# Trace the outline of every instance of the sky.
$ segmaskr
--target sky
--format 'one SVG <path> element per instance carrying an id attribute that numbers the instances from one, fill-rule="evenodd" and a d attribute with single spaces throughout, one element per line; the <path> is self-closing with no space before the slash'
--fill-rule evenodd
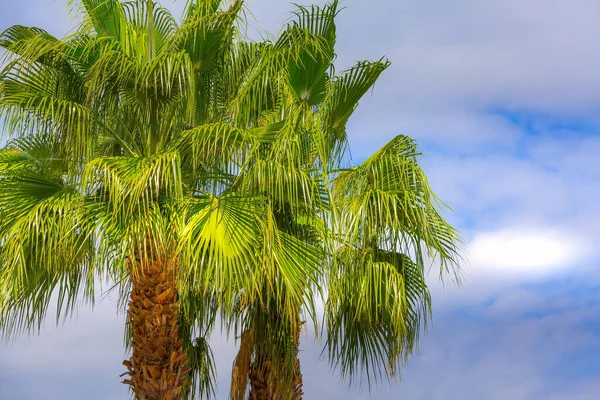
<path id="1" fill-rule="evenodd" d="M 319 357 L 321 346 L 304 335 L 301 352 L 306 398 L 351 399 L 488 400 L 593 400 L 600 392 L 600 209 L 597 205 L 600 194 L 600 55 L 598 49 L 600 2 L 595 0 L 346 0 L 338 19 L 337 69 L 349 66 L 358 60 L 386 57 L 393 62 L 353 115 L 348 127 L 353 157 L 358 162 L 399 133 L 416 138 L 423 153 L 422 164 L 437 195 L 454 210 L 445 216 L 462 231 L 470 264 L 463 268 L 464 283 L 460 288 L 438 282 L 435 269 L 429 276 L 435 321 L 404 369 L 401 381 L 382 385 L 369 392 L 366 387 L 350 386 Z M 57 327 L 51 317 L 39 334 L 0 344 L 0 400 L 50 400 L 67 399 L 114 400 L 127 398 L 127 389 L 118 376 L 123 371 L 123 316 L 116 313 L 115 297 L 100 298 L 93 311 L 81 307 L 76 317 Z M 60 37 L 73 25 L 66 17 L 64 0 L 3 0 L 0 29 L 16 24 L 39 26 Z M 283 0 L 247 0 L 258 26 L 275 33 L 294 6 Z M 227 398 L 231 365 L 236 350 L 234 343 L 216 335 L 211 340 L 219 371 L 218 400 Z M 163 0 L 163 5 L 179 11 L 183 1 Z"/>

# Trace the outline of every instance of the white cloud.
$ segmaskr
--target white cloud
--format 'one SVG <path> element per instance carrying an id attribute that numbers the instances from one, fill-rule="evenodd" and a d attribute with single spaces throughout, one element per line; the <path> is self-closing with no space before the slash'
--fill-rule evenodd
<path id="1" fill-rule="evenodd" d="M 469 246 L 469 252 L 471 256 L 471 261 L 475 268 L 487 268 L 497 272 L 511 274 L 518 273 L 522 274 L 539 273 L 546 274 L 557 268 L 565 268 L 578 262 L 582 255 L 580 242 L 571 236 L 549 231 L 522 231 L 514 229 L 508 229 L 502 231 L 477 234 Z"/>
<path id="2" fill-rule="evenodd" d="M 572 136 L 563 141 L 556 138 L 544 137 L 522 141 L 518 157 L 509 152 L 480 151 L 480 153 L 462 154 L 428 151 L 423 157 L 423 166 L 429 177 L 433 190 L 459 215 L 454 218 L 467 227 L 470 241 L 479 232 L 499 231 L 518 228 L 536 231 L 550 229 L 557 231 L 569 241 L 580 241 L 589 247 L 586 251 L 595 251 L 595 238 L 600 237 L 600 211 L 597 206 L 597 200 L 600 196 L 600 164 L 594 155 L 600 147 L 597 137 Z"/>

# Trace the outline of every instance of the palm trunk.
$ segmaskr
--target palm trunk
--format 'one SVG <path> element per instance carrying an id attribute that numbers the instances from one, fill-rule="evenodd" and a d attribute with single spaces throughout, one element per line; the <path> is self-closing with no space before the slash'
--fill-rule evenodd
<path id="1" fill-rule="evenodd" d="M 273 361 L 269 359 L 263 354 L 256 354 L 254 361 L 251 366 L 249 375 L 250 389 L 249 400 L 301 400 L 303 393 L 302 389 L 303 384 L 298 354 L 300 330 L 298 328 L 295 340 L 295 348 L 296 358 L 293 376 L 292 376 L 289 389 L 284 395 L 281 387 L 287 383 L 281 382 L 282 375 L 277 373 L 282 369 L 280 365 L 273 365 Z M 260 353 L 259 349 L 256 353 Z"/>
<path id="2" fill-rule="evenodd" d="M 133 354 L 130 359 L 122 363 L 127 366 L 130 377 L 122 382 L 131 386 L 137 400 L 179 400 L 187 377 L 188 367 L 188 359 L 182 348 L 182 341 L 179 336 L 179 327 L 180 307 L 177 294 L 174 270 L 157 259 L 152 262 L 145 262 L 131 274 L 132 288 L 128 313 L 131 329 Z"/>

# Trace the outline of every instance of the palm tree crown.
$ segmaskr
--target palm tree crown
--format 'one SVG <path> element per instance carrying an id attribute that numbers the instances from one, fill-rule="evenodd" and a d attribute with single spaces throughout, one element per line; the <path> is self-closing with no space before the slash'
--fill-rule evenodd
<path id="1" fill-rule="evenodd" d="M 244 398 L 249 380 L 251 398 L 298 398 L 302 395 L 298 355 L 299 333 L 306 317 L 325 335 L 330 362 L 349 378 L 364 372 L 369 378 L 395 374 L 396 367 L 414 350 L 422 325 L 430 316 L 430 298 L 424 276 L 427 260 L 439 262 L 441 274 L 455 275 L 460 258 L 458 233 L 440 216 L 440 205 L 419 166 L 416 144 L 407 136 L 398 136 L 358 166 L 351 164 L 345 126 L 360 100 L 389 65 L 389 61 L 360 62 L 336 75 L 334 71 L 337 0 L 323 7 L 297 7 L 293 17 L 277 37 L 257 42 L 243 36 L 243 0 L 188 0 L 180 23 L 154 1 L 83 0 L 70 2 L 82 17 L 81 28 L 62 40 L 40 29 L 15 25 L 1 33 L 0 44 L 6 51 L 0 75 L 0 109 L 8 142 L 0 152 L 0 329 L 10 335 L 38 328 L 46 313 L 53 293 L 58 293 L 58 311 L 68 315 L 80 297 L 91 301 L 98 281 L 113 280 L 128 311 L 128 341 L 134 352 L 125 362 L 130 386 L 138 399 L 177 399 L 211 394 L 214 380 L 213 359 L 205 339 L 217 322 L 241 338 L 231 389 L 231 398 Z M 320 325 L 314 306 L 325 297 L 325 321 Z"/>

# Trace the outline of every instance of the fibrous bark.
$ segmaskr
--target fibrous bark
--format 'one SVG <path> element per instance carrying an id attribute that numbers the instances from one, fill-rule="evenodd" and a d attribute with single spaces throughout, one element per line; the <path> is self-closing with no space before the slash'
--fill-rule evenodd
<path id="1" fill-rule="evenodd" d="M 137 400 L 179 400 L 189 371 L 187 357 L 182 348 L 183 341 L 179 336 L 180 305 L 178 300 L 174 269 L 159 260 L 141 262 L 131 273 L 132 287 L 130 298 L 128 315 L 131 326 L 131 336 L 133 353 L 130 359 L 122 362 L 128 369 L 129 378 L 122 382 L 129 384 Z"/>
<path id="2" fill-rule="evenodd" d="M 289 383 L 283 382 L 284 376 L 279 373 L 282 369 L 282 361 L 274 362 L 263 355 L 258 354 L 252 363 L 249 375 L 250 387 L 249 400 L 301 400 L 303 393 L 302 389 L 303 385 L 300 363 L 298 356 L 299 340 L 300 331 L 298 330 L 295 339 L 295 349 L 296 357 L 293 374 Z M 287 384 L 291 385 L 286 388 Z"/>

